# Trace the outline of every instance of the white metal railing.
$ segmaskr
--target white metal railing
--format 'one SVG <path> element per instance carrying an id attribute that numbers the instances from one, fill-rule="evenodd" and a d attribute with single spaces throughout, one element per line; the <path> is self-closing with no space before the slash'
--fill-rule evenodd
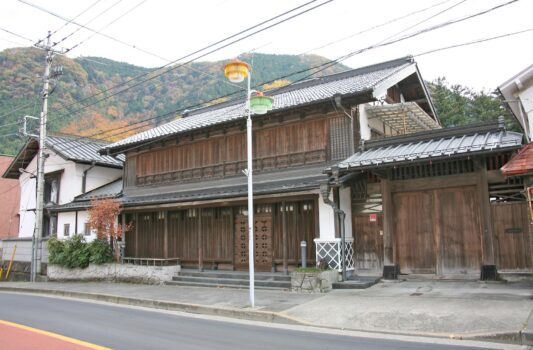
<path id="1" fill-rule="evenodd" d="M 325 259 L 329 267 L 342 272 L 341 257 L 341 238 L 328 239 L 314 239 L 316 250 L 316 261 L 318 262 Z M 354 255 L 354 242 L 352 237 L 345 239 L 345 262 L 346 270 L 355 270 Z"/>

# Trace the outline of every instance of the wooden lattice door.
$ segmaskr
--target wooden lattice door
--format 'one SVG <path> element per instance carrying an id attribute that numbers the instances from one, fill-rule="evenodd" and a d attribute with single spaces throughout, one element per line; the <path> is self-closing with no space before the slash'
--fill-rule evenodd
<path id="1" fill-rule="evenodd" d="M 271 213 L 260 213 L 254 215 L 254 258 L 255 256 L 254 266 L 256 271 L 270 271 L 272 266 L 272 217 Z M 248 270 L 248 239 L 247 224 L 248 220 L 247 216 L 237 215 L 235 223 L 235 248 L 234 253 L 235 268 L 241 270 Z"/>

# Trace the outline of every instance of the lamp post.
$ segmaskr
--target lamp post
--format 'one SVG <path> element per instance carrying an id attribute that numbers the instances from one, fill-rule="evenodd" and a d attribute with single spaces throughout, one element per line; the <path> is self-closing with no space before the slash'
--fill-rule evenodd
<path id="1" fill-rule="evenodd" d="M 250 66 L 246 63 L 236 59 L 224 65 L 224 74 L 232 83 L 240 83 L 247 77 L 247 96 L 246 100 L 247 126 L 247 168 L 245 172 L 247 177 L 248 193 L 248 240 L 249 252 L 248 256 L 249 264 L 249 295 L 251 308 L 255 306 L 254 268 L 254 218 L 253 195 L 253 183 L 252 179 L 253 169 L 252 146 L 252 124 L 251 115 L 252 111 L 257 114 L 266 114 L 272 107 L 273 98 L 265 96 L 259 93 L 252 97 L 251 82 L 251 75 Z"/>

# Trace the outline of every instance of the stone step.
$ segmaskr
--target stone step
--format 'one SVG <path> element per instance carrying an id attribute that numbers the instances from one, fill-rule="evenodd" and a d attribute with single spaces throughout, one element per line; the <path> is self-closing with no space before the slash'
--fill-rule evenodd
<path id="1" fill-rule="evenodd" d="M 225 284 L 201 283 L 203 282 L 180 281 L 172 280 L 174 281 L 169 281 L 165 282 L 166 285 L 183 286 L 197 287 L 220 288 L 245 289 L 248 289 L 248 284 L 244 285 Z M 264 286 L 260 286 L 256 284 L 254 289 L 263 290 L 290 290 L 290 283 L 287 288 L 278 287 Z"/>
<path id="2" fill-rule="evenodd" d="M 332 284 L 332 289 L 365 289 L 370 287 L 374 285 L 379 282 L 381 278 L 379 277 L 356 276 L 349 280 L 342 282 L 336 282 Z"/>
<path id="3" fill-rule="evenodd" d="M 215 278 L 234 279 L 245 280 L 249 280 L 249 275 L 247 272 L 233 271 L 204 271 L 202 272 L 190 270 L 183 270 L 179 272 L 178 276 L 196 277 Z M 255 273 L 254 278 L 257 281 L 263 280 L 266 281 L 285 281 L 290 282 L 291 278 L 289 275 L 285 275 L 278 273 Z"/>
<path id="4" fill-rule="evenodd" d="M 249 285 L 249 280 L 247 279 L 225 278 L 217 276 L 218 277 L 192 276 L 182 276 L 181 274 L 177 276 L 174 276 L 172 280 L 175 282 L 191 282 L 196 283 L 209 284 L 215 286 L 225 286 L 229 285 L 236 286 L 242 286 L 244 287 Z M 290 289 L 291 284 L 290 281 L 261 280 L 255 280 L 255 286 L 264 287 L 269 287 L 286 289 Z"/>

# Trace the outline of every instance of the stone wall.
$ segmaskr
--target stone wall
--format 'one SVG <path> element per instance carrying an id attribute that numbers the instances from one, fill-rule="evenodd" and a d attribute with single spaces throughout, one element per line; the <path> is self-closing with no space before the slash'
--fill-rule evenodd
<path id="1" fill-rule="evenodd" d="M 291 277 L 291 290 L 296 292 L 311 293 L 324 293 L 330 291 L 333 283 L 338 281 L 339 277 L 339 273 L 335 270 L 325 270 L 327 271 L 313 272 L 292 272 Z"/>
<path id="2" fill-rule="evenodd" d="M 160 284 L 172 280 L 172 277 L 179 272 L 181 267 L 179 265 L 165 266 L 149 266 L 126 264 L 120 264 L 110 263 L 99 265 L 90 264 L 87 268 L 83 269 L 78 268 L 70 269 L 56 265 L 48 265 L 47 275 L 49 281 L 104 281 L 127 282 L 137 283 Z"/>

